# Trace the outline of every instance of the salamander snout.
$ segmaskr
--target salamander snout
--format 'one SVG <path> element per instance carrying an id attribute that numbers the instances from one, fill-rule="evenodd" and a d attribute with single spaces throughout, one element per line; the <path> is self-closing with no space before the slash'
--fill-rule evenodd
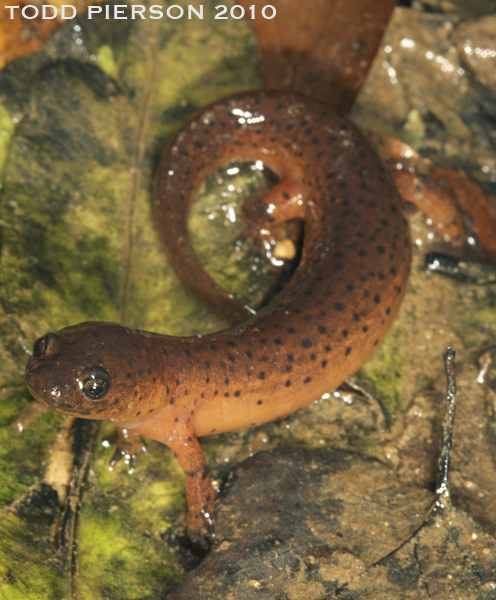
<path id="1" fill-rule="evenodd" d="M 45 357 L 50 356 L 60 351 L 65 344 L 63 339 L 58 335 L 50 332 L 46 334 L 40 338 L 34 343 L 33 350 L 33 358 L 41 358 Z"/>

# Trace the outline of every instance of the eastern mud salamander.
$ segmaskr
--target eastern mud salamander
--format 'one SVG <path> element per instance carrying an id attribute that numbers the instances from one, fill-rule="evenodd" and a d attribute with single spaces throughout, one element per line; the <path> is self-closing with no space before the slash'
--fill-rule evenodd
<path id="1" fill-rule="evenodd" d="M 111 419 L 116 425 L 167 444 L 185 472 L 191 536 L 201 541 L 212 525 L 213 491 L 198 437 L 257 425 L 285 416 L 340 385 L 367 359 L 391 325 L 403 298 L 410 265 L 410 237 L 400 197 L 386 169 L 354 125 L 319 102 L 301 96 L 279 92 L 249 92 L 226 98 L 208 107 L 187 123 L 163 156 L 156 176 L 155 201 L 161 237 L 188 284 L 199 292 L 220 313 L 241 324 L 209 336 L 184 338 L 171 337 L 101 322 L 85 322 L 39 338 L 26 369 L 26 382 L 34 397 L 61 413 L 92 419 Z M 296 218 L 305 221 L 302 260 L 284 290 L 255 316 L 218 287 L 200 267 L 187 238 L 188 202 L 200 184 L 215 168 L 234 160 L 260 161 L 280 179 L 264 196 L 272 225 Z"/>

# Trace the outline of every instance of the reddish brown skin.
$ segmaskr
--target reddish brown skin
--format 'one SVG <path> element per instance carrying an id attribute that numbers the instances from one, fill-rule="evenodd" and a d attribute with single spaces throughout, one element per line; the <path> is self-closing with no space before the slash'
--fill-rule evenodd
<path id="1" fill-rule="evenodd" d="M 185 126 L 163 157 L 157 172 L 155 198 L 160 232 L 174 262 L 188 282 L 214 309 L 243 324 L 206 337 L 178 338 L 138 331 L 108 323 L 86 322 L 40 338 L 26 369 L 26 381 L 34 397 L 62 413 L 88 418 L 112 420 L 115 424 L 164 443 L 173 450 L 186 475 L 190 533 L 200 541 L 211 526 L 214 494 L 197 437 L 261 424 L 287 415 L 340 385 L 367 359 L 392 324 L 403 296 L 410 266 L 410 239 L 400 197 L 379 158 L 351 123 L 322 104 L 302 96 L 272 92 L 254 92 L 233 96 L 210 106 Z M 275 205 L 270 216 L 273 224 L 297 217 L 305 221 L 303 254 L 299 266 L 282 293 L 255 316 L 216 285 L 200 268 L 187 237 L 188 202 L 202 181 L 213 169 L 234 159 L 246 161 L 262 160 L 281 180 L 265 196 L 266 203 Z M 101 400 L 86 399 L 79 384 L 95 366 L 108 372 L 110 388 Z"/>

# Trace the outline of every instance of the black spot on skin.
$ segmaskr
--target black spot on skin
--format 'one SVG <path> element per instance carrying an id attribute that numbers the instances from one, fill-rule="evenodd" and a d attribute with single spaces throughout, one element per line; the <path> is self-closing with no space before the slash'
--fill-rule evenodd
<path id="1" fill-rule="evenodd" d="M 279 338 L 275 338 L 274 340 L 274 344 L 277 345 L 282 345 L 283 343 L 281 339 Z"/>
<path id="2" fill-rule="evenodd" d="M 126 372 L 126 376 L 128 379 L 132 379 L 132 373 L 128 372 L 127 374 Z"/>
<path id="3" fill-rule="evenodd" d="M 287 328 L 287 332 L 291 334 L 295 334 L 296 330 L 292 327 L 288 327 L 290 328 Z"/>
<path id="4" fill-rule="evenodd" d="M 305 348 L 309 348 L 313 345 L 311 340 L 310 340 L 307 338 L 306 338 L 301 341 L 301 345 Z"/>
<path id="5" fill-rule="evenodd" d="M 374 296 L 374 301 L 376 304 L 380 304 L 381 300 L 379 295 L 378 294 Z"/>
<path id="6" fill-rule="evenodd" d="M 260 339 L 260 343 L 265 345 L 267 343 L 267 339 L 265 337 Z"/>
<path id="7" fill-rule="evenodd" d="M 262 400 L 258 400 L 257 403 L 257 405 L 262 405 L 263 403 L 263 401 Z"/>
<path id="8" fill-rule="evenodd" d="M 165 347 L 162 347 L 162 351 L 165 356 L 168 356 L 168 353 Z"/>
<path id="9" fill-rule="evenodd" d="M 353 284 L 351 283 L 350 283 L 346 285 L 346 289 L 351 292 L 354 291 L 355 288 Z"/>
<path id="10" fill-rule="evenodd" d="M 191 354 L 189 350 L 187 349 L 185 349 L 185 353 L 189 358 L 191 355 Z"/>
<path id="11" fill-rule="evenodd" d="M 363 257 L 367 255 L 367 251 L 364 249 L 359 249 L 358 251 L 358 255 L 361 257 Z"/>
<path id="12" fill-rule="evenodd" d="M 206 379 L 206 380 L 207 385 L 210 381 L 210 379 L 208 376 Z"/>
<path id="13" fill-rule="evenodd" d="M 262 371 L 258 374 L 258 378 L 261 380 L 264 380 L 265 378 L 265 373 L 266 372 Z"/>
<path id="14" fill-rule="evenodd" d="M 306 384 L 310 382 L 311 381 L 311 377 L 308 377 L 308 376 L 304 378 L 303 383 Z"/>
<path id="15" fill-rule="evenodd" d="M 254 358 L 253 357 L 253 355 L 251 351 L 247 351 L 246 354 L 246 356 L 250 359 Z"/>
<path id="16" fill-rule="evenodd" d="M 334 306 L 336 310 L 340 312 L 344 310 L 344 306 L 343 304 L 338 302 L 337 304 L 336 302 Z"/>
<path id="17" fill-rule="evenodd" d="M 362 329 L 363 332 L 366 333 L 367 333 L 368 329 L 368 326 L 363 326 Z"/>
<path id="18" fill-rule="evenodd" d="M 351 352 L 352 348 L 350 347 L 349 347 L 346 349 L 345 356 L 348 356 Z"/>
<path id="19" fill-rule="evenodd" d="M 378 245 L 376 249 L 379 254 L 384 254 L 385 252 L 385 247 L 381 245 Z"/>
<path id="20" fill-rule="evenodd" d="M 286 372 L 290 372 L 292 371 L 292 367 L 291 365 L 287 365 L 285 369 Z"/>
<path id="21" fill-rule="evenodd" d="M 360 319 L 360 315 L 356 313 L 353 315 L 353 319 L 356 321 L 359 321 Z"/>
<path id="22" fill-rule="evenodd" d="M 326 332 L 326 327 L 322 326 L 319 326 L 318 328 L 318 332 L 321 334 L 325 334 Z"/>
<path id="23" fill-rule="evenodd" d="M 324 349 L 326 352 L 330 352 L 331 351 L 331 347 L 328 345 L 327 344 L 324 348 Z"/>
<path id="24" fill-rule="evenodd" d="M 176 417 L 175 420 L 176 424 L 179 420 L 178 417 Z"/>
<path id="25" fill-rule="evenodd" d="M 218 349 L 215 345 L 211 344 L 210 347 L 211 350 L 213 351 L 217 351 Z"/>
<path id="26" fill-rule="evenodd" d="M 390 270 L 391 275 L 395 276 L 396 274 L 397 273 L 395 268 L 393 267 L 391 267 Z"/>
<path id="27" fill-rule="evenodd" d="M 290 387 L 291 385 L 291 381 L 289 380 L 288 379 L 285 383 L 286 388 L 287 387 Z"/>
<path id="28" fill-rule="evenodd" d="M 235 342 L 234 342 L 230 340 L 228 342 L 227 340 L 227 345 L 231 347 L 235 347 L 236 346 Z"/>
<path id="29" fill-rule="evenodd" d="M 290 354 L 286 355 L 286 357 L 288 362 L 292 362 L 294 359 L 294 355 Z"/>
<path id="30" fill-rule="evenodd" d="M 316 360 L 316 355 L 312 353 L 310 357 L 311 360 L 314 361 Z"/>
<path id="31" fill-rule="evenodd" d="M 209 360 L 205 360 L 205 366 L 208 368 L 210 368 L 210 362 Z"/>
<path id="32" fill-rule="evenodd" d="M 238 391 L 235 391 L 234 395 L 235 397 L 239 397 L 241 393 L 240 390 L 236 390 Z"/>
<path id="33" fill-rule="evenodd" d="M 229 397 L 229 392 L 226 392 L 224 395 L 226 398 Z"/>
<path id="34" fill-rule="evenodd" d="M 391 309 L 389 306 L 386 310 L 386 315 L 389 315 L 391 311 Z"/>
<path id="35" fill-rule="evenodd" d="M 174 397 L 173 399 L 172 397 L 169 403 L 171 405 L 173 405 L 175 401 Z"/>
<path id="36" fill-rule="evenodd" d="M 342 329 L 342 334 L 344 338 L 347 338 L 348 334 L 348 330 L 344 329 L 343 331 Z"/>
<path id="37" fill-rule="evenodd" d="M 147 370 L 149 375 L 151 375 L 151 369 L 149 366 Z"/>
<path id="38" fill-rule="evenodd" d="M 322 360 L 321 364 L 323 369 L 324 367 L 325 369 L 326 364 L 327 366 L 327 362 L 326 360 Z"/>
<path id="39" fill-rule="evenodd" d="M 229 354 L 228 356 L 228 360 L 232 363 L 235 361 L 235 357 L 233 355 Z"/>
<path id="40" fill-rule="evenodd" d="M 230 382 L 230 380 L 231 379 L 227 378 L 225 380 L 225 385 L 228 385 Z"/>

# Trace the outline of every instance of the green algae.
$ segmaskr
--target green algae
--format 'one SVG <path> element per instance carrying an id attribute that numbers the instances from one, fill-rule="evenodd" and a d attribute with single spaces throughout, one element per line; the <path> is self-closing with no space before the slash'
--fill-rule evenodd
<path id="1" fill-rule="evenodd" d="M 377 349 L 371 357 L 358 372 L 356 377 L 362 386 L 375 398 L 380 401 L 389 421 L 402 409 L 403 401 L 403 379 L 408 366 L 407 333 L 398 323 L 394 323 Z"/>
<path id="2" fill-rule="evenodd" d="M 4 600 L 20 600 L 40 598 L 48 598 L 55 600 L 66 598 L 67 585 L 62 575 L 55 571 L 53 557 L 47 554 L 47 548 L 41 543 L 27 530 L 25 521 L 11 512 L 4 512 L 0 521 L 0 597 Z"/>
<path id="3" fill-rule="evenodd" d="M 0 174 L 3 170 L 4 166 L 8 156 L 10 142 L 14 133 L 15 127 L 11 116 L 2 104 L 0 104 Z"/>
<path id="4" fill-rule="evenodd" d="M 48 458 L 50 449 L 56 438 L 58 425 L 64 417 L 51 411 L 46 411 L 33 420 L 29 427 L 20 433 L 14 425 L 15 420 L 26 403 L 27 390 L 23 388 L 12 392 L 3 396 L 0 406 L 0 463 L 2 467 L 0 471 L 0 509 L 11 504 L 39 480 L 40 467 Z"/>
<path id="5" fill-rule="evenodd" d="M 98 50 L 98 63 L 101 70 L 112 78 L 117 79 L 119 72 L 118 65 L 116 64 L 114 55 L 111 46 L 105 44 L 100 46 Z"/>
<path id="6" fill-rule="evenodd" d="M 141 515 L 133 510 L 134 500 L 130 507 L 122 507 L 122 497 L 111 504 L 106 511 L 106 505 L 114 496 L 107 494 L 103 498 L 98 494 L 94 494 L 91 501 L 86 503 L 81 515 L 79 558 L 80 577 L 77 588 L 81 598 L 115 598 L 120 600 L 144 598 L 155 598 L 180 580 L 181 570 L 175 558 L 155 530 L 147 528 Z M 163 501 L 170 496 L 160 494 L 164 489 L 152 489 L 147 497 Z M 157 513 L 158 508 L 151 506 L 149 511 Z"/>

